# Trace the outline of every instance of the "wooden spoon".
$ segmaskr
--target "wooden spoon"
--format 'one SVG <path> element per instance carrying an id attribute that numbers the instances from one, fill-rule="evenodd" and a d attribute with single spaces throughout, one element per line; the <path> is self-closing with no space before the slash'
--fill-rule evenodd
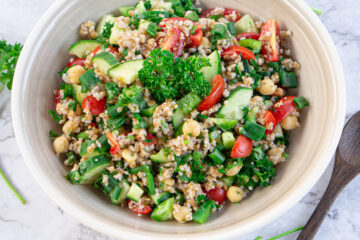
<path id="1" fill-rule="evenodd" d="M 336 158 L 334 168 L 331 179 L 326 191 L 317 207 L 303 230 L 297 239 L 300 240 L 308 240 L 313 239 L 316 233 L 333 203 L 334 203 L 339 194 L 350 181 L 360 173 L 360 112 L 358 112 L 349 120 L 344 129 L 336 153 Z"/>

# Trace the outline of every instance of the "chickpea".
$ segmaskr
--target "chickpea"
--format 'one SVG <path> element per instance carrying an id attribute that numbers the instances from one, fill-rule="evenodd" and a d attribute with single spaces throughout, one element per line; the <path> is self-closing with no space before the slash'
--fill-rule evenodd
<path id="1" fill-rule="evenodd" d="M 298 118 L 295 116 L 290 115 L 288 116 L 280 122 L 281 127 L 286 130 L 293 130 L 297 127 L 299 123 L 298 122 Z"/>
<path id="2" fill-rule="evenodd" d="M 63 125 L 62 130 L 65 134 L 69 134 L 73 132 L 77 129 L 78 126 L 76 122 L 74 121 L 70 121 L 70 120 L 68 121 Z"/>
<path id="3" fill-rule="evenodd" d="M 277 87 L 272 80 L 268 79 L 263 79 L 260 83 L 259 92 L 263 95 L 273 95 L 277 88 Z"/>
<path id="4" fill-rule="evenodd" d="M 284 154 L 284 148 L 278 147 L 274 148 L 271 148 L 267 153 L 268 156 L 270 161 L 274 163 L 275 165 L 279 163 L 280 163 L 280 162 L 282 158 L 283 152 Z"/>
<path id="5" fill-rule="evenodd" d="M 67 74 L 68 72 L 69 81 L 74 84 L 80 84 L 80 82 L 79 78 L 86 72 L 84 68 L 81 66 L 77 65 L 68 69 Z"/>
<path id="6" fill-rule="evenodd" d="M 196 120 L 190 119 L 186 121 L 183 126 L 183 134 L 186 135 L 192 136 L 196 137 L 200 135 L 201 127 L 199 123 Z"/>
<path id="7" fill-rule="evenodd" d="M 201 42 L 200 45 L 201 46 L 203 46 L 203 49 L 207 49 L 211 48 L 211 44 L 209 40 L 207 39 L 209 38 L 203 37 Z"/>
<path id="8" fill-rule="evenodd" d="M 132 153 L 129 149 L 126 149 L 122 151 L 122 156 L 125 160 L 126 161 L 128 162 L 130 167 L 135 167 L 136 165 L 137 154 L 136 153 Z"/>
<path id="9" fill-rule="evenodd" d="M 67 151 L 69 147 L 69 142 L 65 136 L 62 136 L 58 137 L 54 140 L 53 145 L 54 149 L 57 154 L 59 154 L 63 153 Z"/>
<path id="10" fill-rule="evenodd" d="M 181 206 L 177 204 L 174 204 L 173 216 L 175 220 L 179 222 L 180 223 L 185 223 L 186 221 L 190 221 L 192 218 L 192 214 L 191 209 L 185 206 Z"/>
<path id="11" fill-rule="evenodd" d="M 175 180 L 171 178 L 164 180 L 164 184 L 171 187 L 172 186 L 174 186 L 175 182 Z"/>
<path id="12" fill-rule="evenodd" d="M 226 175 L 229 176 L 234 176 L 239 173 L 240 169 L 241 171 L 242 166 L 235 166 L 233 167 L 226 172 Z"/>
<path id="13" fill-rule="evenodd" d="M 244 196 L 244 191 L 239 187 L 235 186 L 231 186 L 227 191 L 227 198 L 232 202 L 238 202 L 242 200 Z"/>

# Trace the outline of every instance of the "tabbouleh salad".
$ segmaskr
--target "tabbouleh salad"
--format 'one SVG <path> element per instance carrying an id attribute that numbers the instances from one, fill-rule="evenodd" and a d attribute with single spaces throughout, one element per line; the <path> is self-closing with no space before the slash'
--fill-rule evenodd
<path id="1" fill-rule="evenodd" d="M 301 65 L 291 58 L 291 50 L 286 45 L 292 31 L 280 30 L 276 20 L 254 21 L 251 16 L 229 8 L 202 9 L 192 0 L 145 0 L 133 6 L 119 8 L 120 16 L 105 15 L 98 24 L 90 20 L 81 24 L 79 32 L 84 39 L 72 45 L 69 50 L 71 57 L 66 68 L 59 74 L 64 82 L 55 91 L 55 110 L 49 111 L 54 120 L 62 125 L 62 134 L 50 131 L 56 154 L 65 156 L 64 164 L 71 169 L 66 176 L 72 184 L 91 184 L 105 193 L 113 204 L 129 208 L 138 215 L 150 215 L 155 221 L 165 221 L 173 219 L 181 223 L 192 221 L 202 224 L 206 222 L 213 213 L 223 207 L 227 199 L 233 203 L 238 203 L 249 193 L 259 186 L 268 186 L 275 175 L 275 166 L 287 159 L 288 132 L 299 127 L 299 110 L 309 105 L 304 97 L 288 96 L 287 90 L 298 86 L 296 71 Z"/>

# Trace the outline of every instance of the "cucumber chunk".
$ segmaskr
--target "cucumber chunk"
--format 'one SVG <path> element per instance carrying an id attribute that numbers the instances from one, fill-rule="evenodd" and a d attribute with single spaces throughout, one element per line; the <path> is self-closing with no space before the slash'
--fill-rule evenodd
<path id="1" fill-rule="evenodd" d="M 156 221 L 166 221 L 172 219 L 172 215 L 174 202 L 174 198 L 170 198 L 163 202 L 155 208 L 151 215 L 151 218 Z"/>
<path id="2" fill-rule="evenodd" d="M 207 201 L 201 204 L 197 211 L 196 210 L 193 214 L 193 221 L 198 223 L 201 224 L 205 223 L 209 218 L 210 217 L 212 212 L 212 208 L 214 208 L 214 201 L 210 200 Z"/>
<path id="3" fill-rule="evenodd" d="M 99 155 L 92 157 L 85 161 L 79 164 L 78 170 L 73 170 L 68 173 L 67 178 L 74 184 L 92 184 L 99 176 L 103 170 L 110 165 L 110 161 L 108 157 L 105 155 Z"/>
<path id="4" fill-rule="evenodd" d="M 144 60 L 132 60 L 134 61 L 130 61 L 120 64 L 114 66 L 108 70 L 108 75 L 113 78 L 117 81 L 127 84 L 130 84 L 135 81 L 138 76 L 139 69 L 140 70 L 143 66 L 143 64 Z"/>
<path id="5" fill-rule="evenodd" d="M 210 121 L 217 125 L 219 127 L 223 130 L 228 130 L 234 127 L 235 127 L 235 126 L 238 122 L 238 120 L 229 119 L 219 118 L 210 118 Z"/>
<path id="6" fill-rule="evenodd" d="M 119 63 L 117 59 L 111 54 L 107 52 L 103 52 L 96 55 L 96 56 L 92 58 L 91 62 L 94 64 L 96 64 L 96 68 L 98 69 L 102 72 L 106 74 L 109 69 L 113 66 Z"/>
<path id="7" fill-rule="evenodd" d="M 221 61 L 219 52 L 216 50 L 213 52 L 207 57 L 210 61 L 211 66 L 200 69 L 201 74 L 202 73 L 209 84 L 212 84 L 213 79 L 215 75 L 220 74 L 221 74 Z"/>
<path id="8" fill-rule="evenodd" d="M 144 1 L 140 1 L 136 6 L 136 10 L 138 11 L 138 14 L 145 13 L 146 11 L 145 4 L 144 6 Z"/>
<path id="9" fill-rule="evenodd" d="M 219 111 L 217 115 L 219 117 L 230 119 L 242 120 L 244 116 L 244 112 L 243 109 L 248 106 L 251 98 L 253 94 L 253 90 L 249 88 L 247 88 L 239 87 L 232 91 L 230 95 L 226 100 L 227 104 L 224 104 Z"/>
<path id="10" fill-rule="evenodd" d="M 73 55 L 78 56 L 76 57 L 80 58 L 84 57 L 86 54 L 90 53 L 96 49 L 94 48 L 100 47 L 98 46 L 103 46 L 103 44 L 98 42 L 94 40 L 82 40 L 70 46 L 69 51 L 72 56 Z"/>
<path id="11" fill-rule="evenodd" d="M 182 125 L 185 116 L 189 114 L 201 103 L 202 99 L 200 96 L 195 93 L 191 92 L 178 101 L 178 107 L 175 111 L 172 121 L 172 123 L 175 129 L 176 129 Z"/>
<path id="12" fill-rule="evenodd" d="M 154 195 L 150 196 L 153 201 L 156 205 L 158 205 L 170 198 L 172 195 L 172 194 L 168 192 L 163 192 L 165 193 L 157 193 Z"/>
<path id="13" fill-rule="evenodd" d="M 72 89 L 72 93 L 74 98 L 78 105 L 79 104 L 81 107 L 83 100 L 87 97 L 87 93 L 82 93 L 81 90 L 81 86 L 76 84 L 73 84 L 71 85 Z"/>
<path id="14" fill-rule="evenodd" d="M 138 202 L 143 194 L 144 192 L 144 190 L 135 183 L 132 183 L 132 184 L 127 194 L 126 195 L 127 198 L 136 202 Z"/>
<path id="15" fill-rule="evenodd" d="M 109 43 L 113 45 L 118 45 L 118 40 L 121 34 L 122 34 L 126 31 L 123 29 L 118 27 L 118 24 L 117 26 L 116 21 L 114 21 L 114 25 L 112 29 L 111 30 L 111 34 L 109 39 Z"/>
<path id="16" fill-rule="evenodd" d="M 156 154 L 152 154 L 150 157 L 151 161 L 155 163 L 165 163 L 171 161 L 168 159 L 169 153 L 170 155 L 170 150 L 167 148 L 163 148 Z"/>
<path id="17" fill-rule="evenodd" d="M 244 15 L 242 18 L 235 23 L 236 33 L 238 33 L 253 32 L 258 33 L 258 31 L 253 20 L 250 15 Z"/>
<path id="18" fill-rule="evenodd" d="M 96 30 L 96 31 L 100 36 L 103 33 L 104 27 L 107 22 L 110 22 L 108 23 L 113 24 L 114 22 L 114 16 L 110 14 L 106 14 L 108 15 L 104 15 L 98 24 Z"/>
<path id="19" fill-rule="evenodd" d="M 222 133 L 221 138 L 222 136 L 222 141 L 225 149 L 231 149 L 234 145 L 236 140 L 232 132 L 227 131 L 227 132 Z"/>

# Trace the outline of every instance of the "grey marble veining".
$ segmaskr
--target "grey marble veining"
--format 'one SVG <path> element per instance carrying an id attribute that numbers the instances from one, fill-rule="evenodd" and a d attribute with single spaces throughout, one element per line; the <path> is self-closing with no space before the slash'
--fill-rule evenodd
<path id="1" fill-rule="evenodd" d="M 21 205 L 13 195 L 2 180 L 0 180 L 0 239 L 9 240 L 27 239 L 78 240 L 96 240 L 111 239 L 101 234 L 96 232 L 81 224 L 57 207 L 39 187 L 25 166 L 16 143 L 12 126 L 10 110 L 10 93 L 6 90 L 0 94 L 0 163 L 5 172 L 25 197 L 27 201 L 27 205 Z M 342 60 L 346 77 L 347 97 L 347 119 L 356 112 L 360 110 L 360 87 L 358 75 L 358 71 L 360 64 L 360 28 L 357 24 L 359 15 L 360 0 L 305 0 L 311 5 L 323 10 L 324 14 L 320 17 L 330 32 L 335 42 Z M 359 177 L 346 187 L 332 208 L 315 239 L 334 240 L 345 240 L 360 239 L 360 179 Z M 2 0 L 0 12 L 0 38 L 4 38 L 12 42 L 24 42 L 27 36 L 38 19 L 54 0 Z M 331 164 L 315 187 L 295 206 L 279 219 L 253 233 L 241 238 L 251 240 L 260 235 L 270 237 L 304 224 L 310 216 L 323 194 L 330 178 L 333 163 Z M 283 239 L 296 239 L 296 234 Z"/>

